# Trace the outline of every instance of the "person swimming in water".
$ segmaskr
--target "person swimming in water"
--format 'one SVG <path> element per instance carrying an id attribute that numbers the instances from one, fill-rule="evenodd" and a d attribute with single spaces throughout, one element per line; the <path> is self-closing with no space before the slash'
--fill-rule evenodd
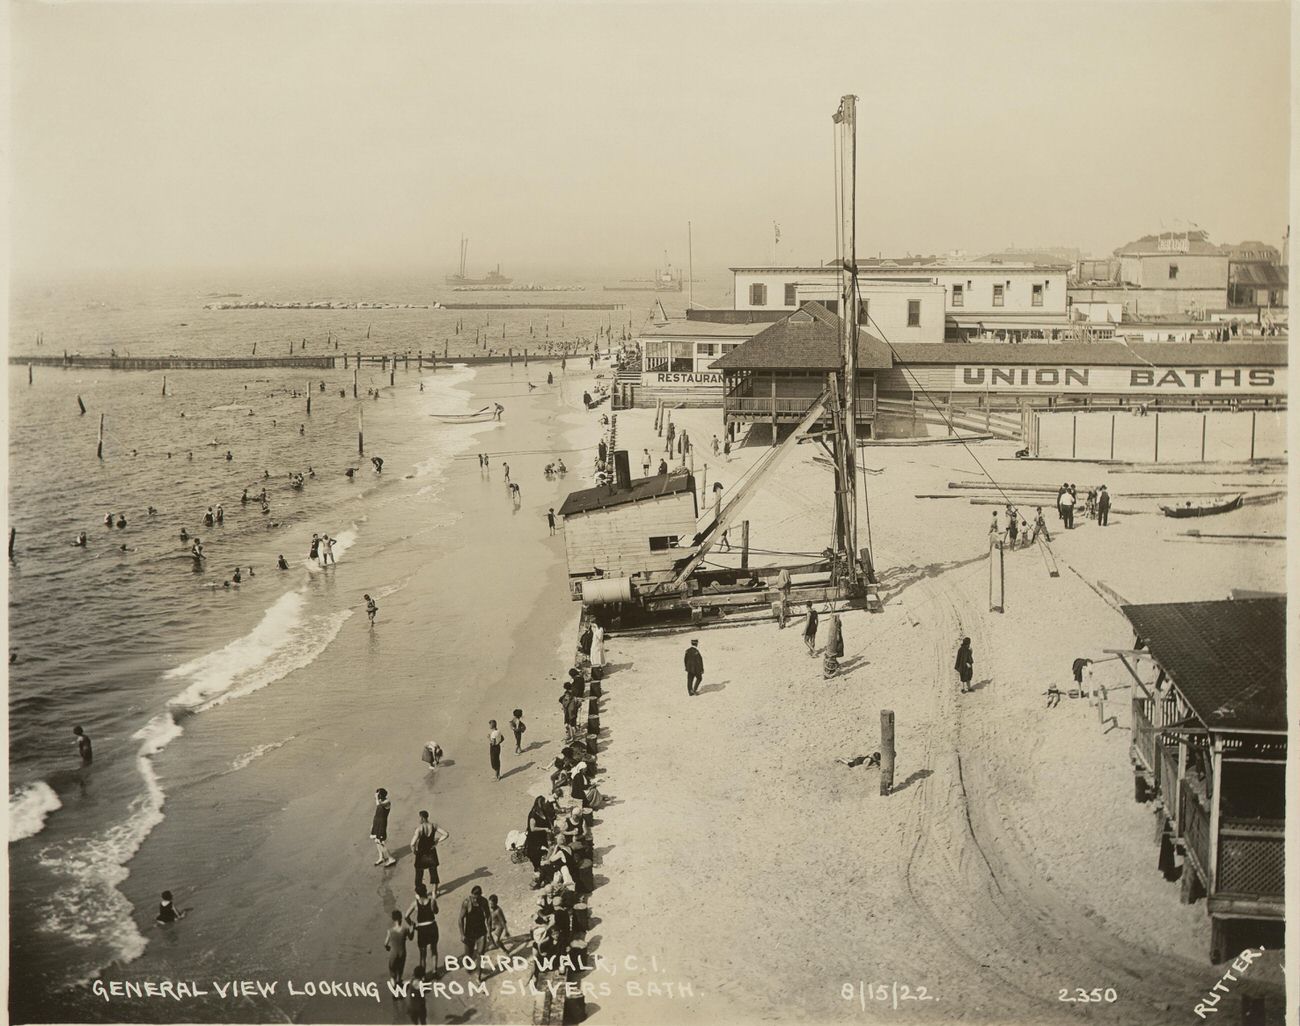
<path id="1" fill-rule="evenodd" d="M 242 577 L 240 568 L 236 566 L 233 572 L 232 579 L 233 583 L 238 584 L 242 582 Z"/>
<path id="2" fill-rule="evenodd" d="M 233 461 L 233 455 L 231 450 L 227 450 L 225 456 L 226 461 Z"/>
<path id="3" fill-rule="evenodd" d="M 199 538 L 195 537 L 191 550 L 192 557 L 197 561 L 204 559 L 203 547 Z"/>
<path id="4" fill-rule="evenodd" d="M 147 507 L 147 512 L 149 516 L 157 516 L 157 509 L 152 506 Z"/>
<path id="5" fill-rule="evenodd" d="M 77 737 L 78 753 L 82 761 L 83 765 L 89 765 L 93 760 L 93 752 L 91 740 L 82 727 L 78 725 L 73 728 L 73 733 Z"/>
<path id="6" fill-rule="evenodd" d="M 372 463 L 374 466 L 376 473 L 382 473 L 384 461 L 381 457 L 376 456 L 372 458 Z"/>
<path id="7" fill-rule="evenodd" d="M 215 515 L 212 507 L 208 507 L 207 511 L 203 518 L 203 525 L 206 527 L 213 527 L 215 520 Z"/>
<path id="8" fill-rule="evenodd" d="M 280 554 L 277 561 L 277 566 L 279 570 L 288 570 L 289 566 L 284 556 Z"/>
<path id="9" fill-rule="evenodd" d="M 179 533 L 180 540 L 183 541 L 189 540 L 189 535 L 188 531 L 184 528 L 182 528 Z"/>
<path id="10" fill-rule="evenodd" d="M 241 497 L 241 504 L 247 504 L 250 500 L 247 488 L 245 488 Z"/>
<path id="11" fill-rule="evenodd" d="M 112 527 L 114 522 L 114 515 L 112 511 L 109 511 L 106 515 L 104 521 L 105 526 Z"/>
<path id="12" fill-rule="evenodd" d="M 127 522 L 124 513 L 119 513 L 116 525 L 119 529 L 127 527 Z"/>
<path id="13" fill-rule="evenodd" d="M 349 480 L 353 479 L 356 472 L 356 468 L 350 468 L 345 469 L 345 475 Z"/>
<path id="14" fill-rule="evenodd" d="M 73 544 L 78 547 L 87 547 L 87 537 L 86 532 L 82 531 L 78 535 Z"/>
<path id="15" fill-rule="evenodd" d="M 222 505 L 218 504 L 215 509 L 215 522 L 218 524 L 224 524 L 224 510 Z"/>

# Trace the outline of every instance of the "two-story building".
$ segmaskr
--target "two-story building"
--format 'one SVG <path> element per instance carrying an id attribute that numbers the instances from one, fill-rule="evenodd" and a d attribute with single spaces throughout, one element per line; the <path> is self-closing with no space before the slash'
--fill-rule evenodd
<path id="1" fill-rule="evenodd" d="M 864 289 L 884 288 L 886 282 L 928 284 L 940 290 L 943 297 L 944 336 L 950 340 L 1044 341 L 1058 339 L 1070 329 L 1067 305 L 1067 265 L 988 262 L 949 263 L 923 259 L 904 260 L 870 259 L 858 262 L 859 279 Z M 811 290 L 838 287 L 839 267 L 831 265 L 815 267 L 732 267 L 735 309 L 795 311 L 803 300 L 816 299 L 836 313 L 839 301 Z M 884 337 L 894 340 L 886 321 L 872 314 L 872 320 Z M 888 300 L 883 292 L 880 306 Z"/>
<path id="2" fill-rule="evenodd" d="M 1106 298 L 1116 299 L 1123 305 L 1124 319 L 1206 317 L 1208 311 L 1225 309 L 1227 305 L 1229 257 L 1201 231 L 1167 232 L 1142 237 L 1116 249 L 1115 254 L 1119 262 L 1116 283 L 1101 288 Z M 1074 301 L 1098 301 L 1098 289 L 1093 287 L 1071 292 Z"/>

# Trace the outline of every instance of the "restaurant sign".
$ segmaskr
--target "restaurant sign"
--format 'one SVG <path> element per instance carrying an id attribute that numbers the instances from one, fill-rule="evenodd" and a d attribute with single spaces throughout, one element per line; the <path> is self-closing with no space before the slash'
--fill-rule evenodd
<path id="1" fill-rule="evenodd" d="M 954 368 L 954 391 L 1007 391 L 1114 394 L 1135 393 L 1203 394 L 1281 394 L 1285 387 L 1285 369 L 1272 367 L 1128 367 L 960 365 Z"/>
<path id="2" fill-rule="evenodd" d="M 707 371 L 685 372 L 668 372 L 660 371 L 650 373 L 650 383 L 655 385 L 690 386 L 723 386 L 723 374 L 719 372 Z"/>

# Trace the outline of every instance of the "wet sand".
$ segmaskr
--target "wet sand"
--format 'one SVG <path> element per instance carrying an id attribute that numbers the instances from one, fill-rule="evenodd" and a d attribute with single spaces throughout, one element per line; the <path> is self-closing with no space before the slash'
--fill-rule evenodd
<path id="1" fill-rule="evenodd" d="M 225 744 L 234 732 L 248 750 L 277 745 L 241 770 L 169 790 L 167 816 L 135 860 L 124 888 L 146 922 L 164 885 L 195 912 L 174 931 L 151 930 L 151 948 L 119 977 L 169 979 L 230 979 L 280 980 L 272 998 L 112 1004 L 108 1016 L 172 1021 L 181 1009 L 195 1019 L 386 1022 L 403 1013 L 383 991 L 386 962 L 383 941 L 389 912 L 412 902 L 414 873 L 409 843 L 421 807 L 451 836 L 441 847 L 440 954 L 458 953 L 457 914 L 473 883 L 499 896 L 514 935 L 522 933 L 532 910 L 528 867 L 510 864 L 504 836 L 524 823 L 532 788 L 558 750 L 562 732 L 555 700 L 570 652 L 557 639 L 571 638 L 578 614 L 564 587 L 563 537 L 549 537 L 544 512 L 586 481 L 575 471 L 565 480 L 546 481 L 541 472 L 550 455 L 507 455 L 522 494 L 518 510 L 508 496 L 498 455 L 484 474 L 472 456 L 453 463 L 439 504 L 463 513 L 455 520 L 405 502 L 366 510 L 365 535 L 380 539 L 411 533 L 411 516 L 431 516 L 429 530 L 343 562 L 320 582 L 356 611 L 316 661 L 248 700 L 230 703 L 195 720 L 188 744 Z M 469 451 L 554 450 L 595 446 L 598 415 L 582 412 L 581 391 L 591 383 L 585 367 L 581 376 L 571 371 L 553 393 L 506 399 L 507 419 L 481 432 Z M 454 1015 L 497 1021 L 529 1021 L 531 998 L 502 998 L 494 985 L 490 999 L 429 1000 L 431 1017 Z M 489 718 L 506 733 L 513 707 L 523 707 L 529 727 L 522 757 L 504 747 L 502 780 L 493 780 L 486 755 Z M 382 997 L 288 997 L 290 981 L 378 981 Z M 388 841 L 398 865 L 378 869 L 369 833 L 375 788 L 383 786 L 392 800 Z M 509 386 L 508 371 L 482 372 L 469 387 L 486 402 Z M 419 758 L 422 745 L 436 738 L 446 754 L 435 779 Z M 373 629 L 361 609 L 361 593 L 375 595 L 381 610 Z M 570 469 L 590 464 L 589 455 L 565 454 Z M 407 978 L 418 957 L 413 944 L 408 949 Z M 443 980 L 466 982 L 465 972 L 451 972 Z M 170 751 L 158 768 L 168 777 Z M 384 474 L 407 470 L 389 463 Z"/>

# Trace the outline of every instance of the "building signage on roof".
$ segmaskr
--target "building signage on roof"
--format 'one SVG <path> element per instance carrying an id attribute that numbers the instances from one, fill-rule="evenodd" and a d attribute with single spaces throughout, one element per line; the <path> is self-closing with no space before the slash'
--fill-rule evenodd
<path id="1" fill-rule="evenodd" d="M 1280 394 L 1284 392 L 1284 371 L 1271 367 L 1154 367 L 1022 366 L 960 365 L 954 367 L 953 390 L 958 391 L 1008 391 L 1080 393 L 1260 394 Z"/>
<path id="2" fill-rule="evenodd" d="M 723 386 L 723 374 L 719 371 L 673 372 L 661 372 L 653 372 L 649 375 L 651 384 L 658 385 L 715 386 Z"/>
<path id="3" fill-rule="evenodd" d="M 1184 235 L 1180 236 L 1164 236 L 1159 238 L 1158 243 L 1158 251 L 1164 253 L 1185 253 L 1189 252 L 1189 238 Z"/>

